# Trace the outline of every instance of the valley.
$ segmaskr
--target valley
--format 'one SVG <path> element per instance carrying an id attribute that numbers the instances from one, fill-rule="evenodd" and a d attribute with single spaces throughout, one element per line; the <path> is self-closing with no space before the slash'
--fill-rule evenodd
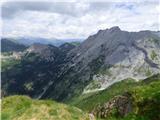
<path id="1" fill-rule="evenodd" d="M 160 33 L 156 31 L 148 31 L 150 30 L 135 32 L 130 32 L 122 30 L 117 26 L 108 29 L 100 30 L 95 34 L 90 36 L 81 43 L 65 43 L 59 46 L 48 44 L 38 43 L 34 43 L 28 46 L 8 40 L 1 40 L 2 45 L 1 58 L 1 79 L 2 88 L 1 92 L 2 98 L 2 118 L 5 120 L 14 120 L 33 119 L 38 120 L 40 119 L 55 120 L 59 119 L 64 120 L 128 120 L 132 119 L 135 120 L 156 120 L 160 119 L 160 102 L 159 104 L 160 96 Z M 44 109 L 46 113 L 43 113 Z"/>

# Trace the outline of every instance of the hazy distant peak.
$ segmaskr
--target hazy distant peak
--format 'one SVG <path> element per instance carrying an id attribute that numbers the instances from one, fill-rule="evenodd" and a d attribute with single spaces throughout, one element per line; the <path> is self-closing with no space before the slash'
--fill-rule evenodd
<path id="1" fill-rule="evenodd" d="M 63 44 L 59 47 L 63 52 L 67 52 L 71 50 L 77 46 L 70 43 L 65 43 Z"/>

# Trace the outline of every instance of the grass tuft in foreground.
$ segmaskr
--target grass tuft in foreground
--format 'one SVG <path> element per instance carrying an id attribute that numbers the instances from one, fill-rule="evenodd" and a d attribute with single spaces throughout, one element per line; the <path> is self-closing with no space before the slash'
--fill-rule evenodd
<path id="1" fill-rule="evenodd" d="M 37 120 L 89 120 L 89 118 L 88 114 L 84 113 L 79 109 L 75 107 L 71 106 L 66 106 L 68 105 L 58 103 L 50 100 L 34 100 L 26 96 L 20 96 L 16 95 L 16 96 L 7 97 L 2 100 L 2 115 L 1 113 L 2 120 L 32 120 L 30 119 Z"/>

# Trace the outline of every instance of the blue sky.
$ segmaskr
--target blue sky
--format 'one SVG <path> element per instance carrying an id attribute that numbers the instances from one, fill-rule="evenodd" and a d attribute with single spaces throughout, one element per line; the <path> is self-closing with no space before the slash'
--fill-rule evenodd
<path id="1" fill-rule="evenodd" d="M 130 2 L 124 2 L 124 0 L 119 0 L 116 2 L 111 2 L 108 0 L 101 2 L 96 1 L 94 2 L 52 2 L 49 1 L 45 2 L 36 1 L 34 2 L 21 2 L 12 0 L 12 2 L 10 1 L 2 2 L 1 6 L 2 10 L 2 20 L 1 18 L 2 26 L 2 35 L 5 37 L 31 37 L 54 38 L 62 39 L 75 38 L 86 38 L 90 35 L 96 33 L 100 29 L 104 29 L 109 28 L 113 26 L 119 26 L 123 30 L 133 31 L 146 30 L 159 30 L 159 24 L 160 6 L 157 0 L 153 0 L 147 1 L 142 0 L 141 2 L 133 2 L 133 0 L 130 0 Z"/>

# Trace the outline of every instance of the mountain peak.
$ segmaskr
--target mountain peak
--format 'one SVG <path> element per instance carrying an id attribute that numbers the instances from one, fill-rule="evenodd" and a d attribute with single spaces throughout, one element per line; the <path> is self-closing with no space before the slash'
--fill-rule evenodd
<path id="1" fill-rule="evenodd" d="M 29 52 L 33 53 L 37 53 L 43 56 L 50 56 L 54 54 L 55 52 L 59 51 L 59 48 L 55 46 L 51 45 L 46 45 L 39 43 L 35 43 L 29 47 L 26 51 Z"/>
<path id="2" fill-rule="evenodd" d="M 109 32 L 121 31 L 122 30 L 118 27 L 120 26 L 115 26 L 113 27 L 112 27 L 108 29 L 108 28 L 104 30 L 100 30 L 99 29 L 98 34 L 104 32 L 108 31 L 106 32 L 110 31 Z"/>
<path id="3" fill-rule="evenodd" d="M 114 30 L 119 31 L 122 30 L 118 27 L 120 26 L 115 26 L 113 27 L 112 27 L 108 30 L 112 31 L 116 31 Z"/>

